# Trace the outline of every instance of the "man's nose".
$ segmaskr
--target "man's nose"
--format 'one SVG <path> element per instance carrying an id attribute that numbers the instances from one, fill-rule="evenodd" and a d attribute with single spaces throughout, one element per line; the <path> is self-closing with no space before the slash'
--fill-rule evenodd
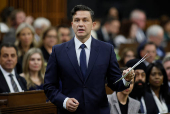
<path id="1" fill-rule="evenodd" d="M 79 24 L 79 26 L 83 26 L 83 21 L 80 21 Z"/>

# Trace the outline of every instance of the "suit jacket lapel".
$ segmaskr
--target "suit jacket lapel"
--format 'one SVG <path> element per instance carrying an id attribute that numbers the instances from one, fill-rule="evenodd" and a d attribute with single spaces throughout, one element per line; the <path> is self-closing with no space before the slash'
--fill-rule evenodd
<path id="1" fill-rule="evenodd" d="M 131 99 L 132 98 L 128 97 L 129 98 L 128 109 L 128 114 L 132 114 L 130 113 L 134 111 L 132 111 L 135 107 L 135 106 L 131 101 Z"/>
<path id="2" fill-rule="evenodd" d="M 86 82 L 91 71 L 98 56 L 99 52 L 99 47 L 97 42 L 92 36 L 91 48 L 89 60 L 88 64 L 88 68 L 86 74 L 86 75 L 85 78 L 86 76 L 85 82 Z"/>
<path id="3" fill-rule="evenodd" d="M 73 66 L 77 74 L 81 80 L 82 82 L 83 80 L 83 76 L 82 76 L 80 68 L 78 64 L 77 57 L 75 49 L 74 37 L 70 42 L 67 43 L 66 47 L 66 51 L 71 63 L 72 63 Z"/>
<path id="4" fill-rule="evenodd" d="M 113 93 L 113 97 L 112 101 L 114 105 L 117 110 L 118 113 L 121 114 L 120 108 L 118 102 L 117 95 L 116 97 L 116 92 Z"/>
<path id="5" fill-rule="evenodd" d="M 7 83 L 1 70 L 0 71 L 0 83 L 3 88 L 4 88 L 5 92 L 10 92 L 9 88 Z"/>

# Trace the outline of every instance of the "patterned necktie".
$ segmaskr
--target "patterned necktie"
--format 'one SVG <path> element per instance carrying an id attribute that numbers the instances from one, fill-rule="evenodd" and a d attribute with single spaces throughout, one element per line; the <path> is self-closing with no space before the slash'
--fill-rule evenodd
<path id="1" fill-rule="evenodd" d="M 84 78 L 85 81 L 85 76 L 87 68 L 86 61 L 86 56 L 85 49 L 83 49 L 87 46 L 84 44 L 83 44 L 79 47 L 82 49 L 80 55 L 80 67 L 82 74 Z"/>
<path id="2" fill-rule="evenodd" d="M 11 78 L 11 83 L 14 90 L 14 92 L 19 92 L 18 88 L 13 78 L 13 74 L 9 74 L 10 80 Z"/>

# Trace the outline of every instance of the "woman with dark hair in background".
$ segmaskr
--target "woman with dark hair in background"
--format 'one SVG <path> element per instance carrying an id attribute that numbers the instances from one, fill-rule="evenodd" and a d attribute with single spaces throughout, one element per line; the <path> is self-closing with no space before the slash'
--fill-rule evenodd
<path id="1" fill-rule="evenodd" d="M 118 61 L 119 65 L 119 67 L 125 67 L 125 65 L 129 60 L 137 58 L 136 57 L 136 53 L 134 49 L 130 48 L 125 48 L 122 52 L 120 56 L 120 60 Z"/>
<path id="2" fill-rule="evenodd" d="M 167 106 L 168 102 L 168 81 L 167 77 L 166 72 L 162 64 L 158 62 L 154 62 L 156 63 L 151 63 L 147 68 L 146 76 L 147 90 L 149 92 L 153 95 L 155 101 L 158 109 L 160 113 L 168 113 L 168 104 Z"/>
<path id="3" fill-rule="evenodd" d="M 43 56 L 46 62 L 48 62 L 49 57 L 52 51 L 52 46 L 56 45 L 59 41 L 58 40 L 57 36 L 57 32 L 56 28 L 52 27 L 47 28 L 44 32 L 43 31 L 41 42 L 39 46 L 40 47 L 43 54 Z"/>

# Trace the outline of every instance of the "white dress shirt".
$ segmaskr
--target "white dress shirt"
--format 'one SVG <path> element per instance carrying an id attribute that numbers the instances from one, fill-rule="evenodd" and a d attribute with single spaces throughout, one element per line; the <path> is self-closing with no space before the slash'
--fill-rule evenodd
<path id="1" fill-rule="evenodd" d="M 84 43 L 86 46 L 87 47 L 83 49 L 85 49 L 86 57 L 86 61 L 87 67 L 88 69 L 88 64 L 90 56 L 91 46 L 92 37 L 90 35 L 90 38 Z M 80 66 L 80 54 L 82 49 L 80 47 L 83 43 L 76 38 L 76 36 L 74 37 L 75 47 L 76 53 L 79 66 Z M 127 82 L 124 78 L 122 79 L 125 86 L 128 86 L 130 83 L 131 82 Z M 64 100 L 63 105 L 63 106 L 66 110 L 66 103 L 68 99 L 68 97 Z"/>
<path id="2" fill-rule="evenodd" d="M 160 97 L 160 101 L 158 98 L 152 89 L 151 88 L 151 92 L 153 96 L 155 101 L 160 113 L 168 113 L 168 108 L 166 104 L 164 99 L 163 99 L 161 95 Z"/>
<path id="3" fill-rule="evenodd" d="M 9 75 L 9 74 L 13 74 L 12 78 L 13 78 L 18 88 L 19 92 L 25 91 L 23 90 L 22 90 L 20 86 L 16 77 L 14 69 L 13 69 L 11 73 L 8 72 L 4 70 L 1 66 L 0 64 L 0 68 L 4 77 L 6 81 L 8 86 L 11 93 L 14 93 L 14 90 L 11 83 L 11 79 Z"/>

